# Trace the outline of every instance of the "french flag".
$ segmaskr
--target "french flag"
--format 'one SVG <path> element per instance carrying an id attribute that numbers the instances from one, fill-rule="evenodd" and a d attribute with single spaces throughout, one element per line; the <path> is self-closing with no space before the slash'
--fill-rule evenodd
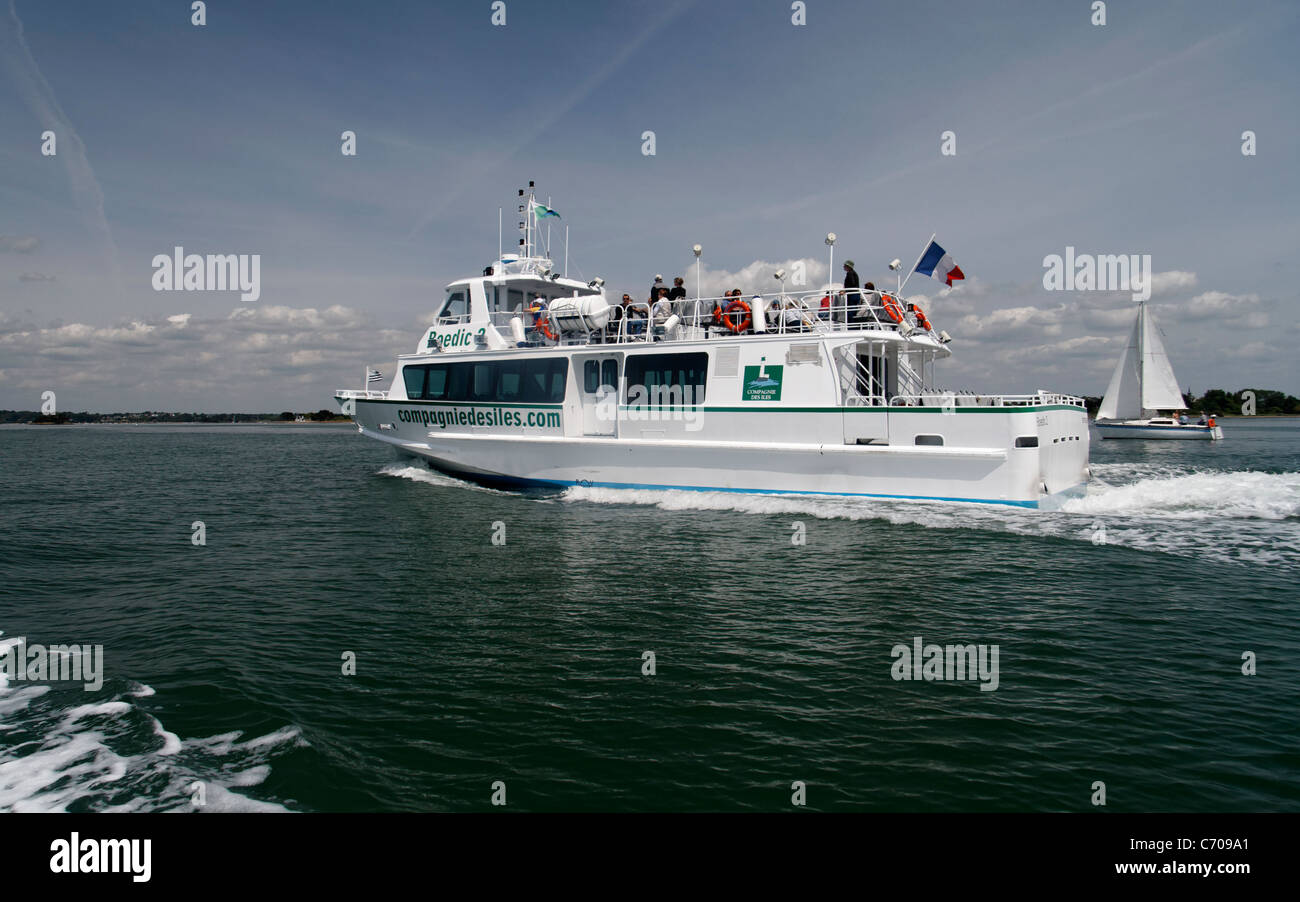
<path id="1" fill-rule="evenodd" d="M 926 275 L 945 281 L 950 288 L 955 280 L 964 280 L 964 275 L 951 256 L 932 239 L 922 255 L 914 271 Z"/>

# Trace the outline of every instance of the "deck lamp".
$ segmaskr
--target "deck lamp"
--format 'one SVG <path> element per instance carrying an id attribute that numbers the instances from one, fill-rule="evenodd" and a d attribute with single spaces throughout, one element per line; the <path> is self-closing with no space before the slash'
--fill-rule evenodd
<path id="1" fill-rule="evenodd" d="M 833 263 L 834 247 L 837 237 L 835 233 L 829 232 L 825 239 L 825 244 L 829 246 L 828 281 L 833 285 L 835 277 Z"/>
<path id="2" fill-rule="evenodd" d="M 697 243 L 693 245 L 692 250 L 696 258 L 697 266 L 697 290 L 696 301 L 699 301 L 701 293 L 701 269 L 700 269 L 702 250 L 702 245 Z"/>

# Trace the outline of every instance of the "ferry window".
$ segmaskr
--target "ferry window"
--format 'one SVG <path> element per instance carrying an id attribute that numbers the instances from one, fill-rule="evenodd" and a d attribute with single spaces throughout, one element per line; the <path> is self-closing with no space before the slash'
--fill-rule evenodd
<path id="1" fill-rule="evenodd" d="M 429 365 L 421 368 L 409 367 L 405 370 L 408 386 L 419 384 L 410 372 L 417 369 L 427 370 L 427 377 L 423 384 L 423 399 L 470 402 L 525 403 L 560 403 L 564 402 L 567 374 L 567 361 L 561 357 L 520 361 L 480 361 Z M 408 397 L 418 398 L 408 388 Z"/>
<path id="2" fill-rule="evenodd" d="M 587 360 L 584 364 L 584 391 L 588 394 L 596 394 L 600 385 L 600 362 L 595 360 Z"/>
<path id="3" fill-rule="evenodd" d="M 522 403 L 560 403 L 564 401 L 568 362 L 566 358 L 541 358 L 527 361 L 524 372 L 524 386 Z"/>
<path id="4" fill-rule="evenodd" d="M 439 320 L 454 320 L 462 318 L 468 315 L 468 290 L 463 288 L 450 291 L 446 301 L 439 315 Z"/>
<path id="5" fill-rule="evenodd" d="M 470 400 L 480 402 L 488 402 L 496 400 L 496 378 L 498 371 L 498 364 L 486 362 L 471 363 L 472 371 Z"/>
<path id="6" fill-rule="evenodd" d="M 507 296 L 508 309 L 513 312 L 518 312 L 523 310 L 524 306 L 524 295 L 523 291 L 515 289 L 509 289 Z"/>
<path id="7" fill-rule="evenodd" d="M 602 366 L 602 375 L 600 381 L 601 385 L 613 388 L 618 385 L 618 366 L 617 361 L 612 359 L 603 361 Z"/>
<path id="8" fill-rule="evenodd" d="M 1038 436 L 1020 436 L 1015 439 L 1015 447 L 1020 448 L 1037 448 L 1039 443 L 1038 440 Z"/>
<path id="9" fill-rule="evenodd" d="M 625 368 L 629 405 L 640 406 L 650 403 L 687 403 L 700 404 L 704 403 L 708 354 L 700 352 L 662 355 L 644 354 L 630 356 L 626 361 Z M 669 397 L 663 400 L 665 391 Z"/>
<path id="10" fill-rule="evenodd" d="M 524 361 L 509 361 L 501 363 L 497 383 L 496 400 L 502 402 L 517 402 L 522 401 Z"/>
<path id="11" fill-rule="evenodd" d="M 418 366 L 406 366 L 403 370 L 403 375 L 407 397 L 414 400 L 418 400 L 424 398 L 424 389 L 426 368 Z"/>
<path id="12" fill-rule="evenodd" d="M 470 364 L 464 363 L 447 364 L 447 372 L 445 390 L 442 399 L 456 401 L 466 401 L 471 400 L 470 393 Z"/>
<path id="13" fill-rule="evenodd" d="M 915 436 L 914 444 L 918 446 L 940 446 L 944 445 L 943 437 L 938 435 L 919 434 Z"/>
<path id="14" fill-rule="evenodd" d="M 440 399 L 445 396 L 447 385 L 447 376 L 448 364 L 438 364 L 424 367 L 427 371 L 427 378 L 424 397 L 428 399 Z"/>

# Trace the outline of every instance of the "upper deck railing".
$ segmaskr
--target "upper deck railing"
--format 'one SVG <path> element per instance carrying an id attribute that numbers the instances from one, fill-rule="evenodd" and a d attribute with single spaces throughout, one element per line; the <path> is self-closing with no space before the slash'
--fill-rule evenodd
<path id="1" fill-rule="evenodd" d="M 941 341 L 939 334 L 930 324 L 923 310 L 884 291 L 825 289 L 762 295 L 691 298 L 653 302 L 639 301 L 613 304 L 605 327 L 561 331 L 552 325 L 544 303 L 510 311 L 493 311 L 489 321 L 504 335 L 511 335 L 511 321 L 519 317 L 525 331 L 525 345 L 577 344 L 696 340 L 709 336 L 809 333 L 825 334 L 860 331 L 889 331 L 906 337 L 927 335 Z M 440 325 L 470 324 L 470 316 L 440 318 Z"/>
<path id="2" fill-rule="evenodd" d="M 1085 400 L 1080 397 L 1048 392 L 1039 392 L 1035 394 L 986 394 L 967 391 L 947 392 L 940 390 L 929 390 L 920 394 L 908 395 L 894 395 L 889 398 L 889 406 L 954 408 L 961 407 L 1026 407 L 1052 405 L 1085 408 Z"/>

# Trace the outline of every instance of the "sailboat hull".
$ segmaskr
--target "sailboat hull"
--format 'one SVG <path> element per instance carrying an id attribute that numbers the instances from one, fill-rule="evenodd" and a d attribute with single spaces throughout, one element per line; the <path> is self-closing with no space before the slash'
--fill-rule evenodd
<path id="1" fill-rule="evenodd" d="M 1096 421 L 1095 425 L 1102 439 L 1186 440 L 1220 440 L 1224 438 L 1222 426 L 1167 424 L 1155 425 L 1145 421 Z"/>

